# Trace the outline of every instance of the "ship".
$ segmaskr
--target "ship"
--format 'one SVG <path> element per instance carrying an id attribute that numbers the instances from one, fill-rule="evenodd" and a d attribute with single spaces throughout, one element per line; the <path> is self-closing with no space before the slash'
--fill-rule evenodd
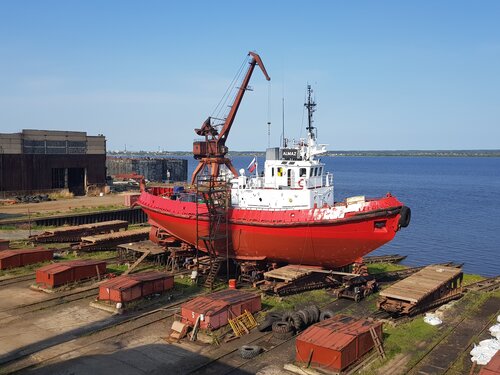
<path id="1" fill-rule="evenodd" d="M 392 240 L 400 229 L 409 226 L 412 211 L 389 192 L 381 198 L 368 198 L 364 196 L 350 197 L 335 203 L 333 175 L 319 158 L 327 152 L 327 145 L 318 143 L 313 117 L 316 105 L 311 87 L 307 86 L 307 137 L 294 142 L 284 140 L 280 147 L 267 148 L 264 169 L 260 171 L 255 161 L 246 169 L 236 170 L 226 155 L 228 151 L 225 142 L 255 66 L 260 66 L 266 78 L 270 79 L 259 56 L 250 52 L 250 66 L 237 94 L 229 114 L 218 128 L 209 117 L 200 129 L 194 130 L 205 139 L 192 144 L 194 156 L 200 163 L 193 173 L 190 189 L 174 191 L 159 187 L 146 188 L 142 183 L 141 194 L 137 202 L 145 212 L 152 227 L 152 239 L 158 240 L 167 235 L 179 240 L 208 255 L 225 259 L 230 258 L 242 263 L 269 264 L 289 264 L 320 267 L 332 270 L 361 262 L 364 256 Z"/>

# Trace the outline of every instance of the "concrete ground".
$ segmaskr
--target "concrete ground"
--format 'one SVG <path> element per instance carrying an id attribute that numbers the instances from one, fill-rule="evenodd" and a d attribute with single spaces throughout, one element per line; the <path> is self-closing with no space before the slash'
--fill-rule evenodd
<path id="1" fill-rule="evenodd" d="M 70 303 L 47 309 L 16 316 L 16 310 L 1 311 L 0 334 L 2 341 L 0 348 L 0 365 L 23 354 L 35 353 L 39 350 L 55 343 L 69 341 L 84 330 L 90 332 L 94 329 L 103 325 L 113 318 L 110 314 L 90 307 L 89 302 L 83 300 L 74 303 Z M 30 296 L 27 300 L 36 298 L 31 295 L 37 293 L 48 298 L 53 296 L 42 292 L 34 292 L 28 289 L 24 292 Z M 36 297 L 37 301 L 44 299 Z"/>
<path id="2" fill-rule="evenodd" d="M 34 282 L 34 279 L 13 284 L 0 288 L 0 301 L 2 301 L 0 308 L 0 326 L 6 321 L 4 320 L 14 318 L 8 313 L 4 310 L 9 310 L 24 304 L 33 303 L 46 299 L 49 296 L 45 293 L 32 290 L 28 287 Z"/>

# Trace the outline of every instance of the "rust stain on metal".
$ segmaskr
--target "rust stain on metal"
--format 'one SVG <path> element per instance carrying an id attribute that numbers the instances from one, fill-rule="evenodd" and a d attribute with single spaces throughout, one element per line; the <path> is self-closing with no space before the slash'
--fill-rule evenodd
<path id="1" fill-rule="evenodd" d="M 335 371 L 341 371 L 361 357 L 374 347 L 374 343 L 370 333 L 370 329 L 374 328 L 377 335 L 382 341 L 382 323 L 366 319 L 358 319 L 344 315 L 337 315 L 332 318 L 311 326 L 296 338 L 296 361 L 305 363 L 309 362 L 314 366 Z"/>

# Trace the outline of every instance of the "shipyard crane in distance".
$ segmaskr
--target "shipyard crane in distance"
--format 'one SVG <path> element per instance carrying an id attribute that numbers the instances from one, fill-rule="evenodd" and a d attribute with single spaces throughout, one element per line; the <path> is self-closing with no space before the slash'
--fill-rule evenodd
<path id="1" fill-rule="evenodd" d="M 239 88 L 233 104 L 231 105 L 231 109 L 221 128 L 220 132 L 217 130 L 216 125 L 212 124 L 213 117 L 208 117 L 200 129 L 194 129 L 197 135 L 205 137 L 204 141 L 195 141 L 193 144 L 193 152 L 194 158 L 199 160 L 199 163 L 192 175 L 191 184 L 195 184 L 197 176 L 206 168 L 210 168 L 212 177 L 218 177 L 221 165 L 226 165 L 235 177 L 238 174 L 231 161 L 226 156 L 228 149 L 225 143 L 246 90 L 248 89 L 248 85 L 254 69 L 257 64 L 260 68 L 268 82 L 270 78 L 259 55 L 253 52 L 248 53 L 251 58 L 247 72 Z"/>

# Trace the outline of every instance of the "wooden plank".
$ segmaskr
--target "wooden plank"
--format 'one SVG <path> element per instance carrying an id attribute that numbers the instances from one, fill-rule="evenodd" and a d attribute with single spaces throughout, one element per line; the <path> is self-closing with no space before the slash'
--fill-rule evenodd
<path id="1" fill-rule="evenodd" d="M 314 271 L 311 269 L 305 268 L 301 266 L 293 265 L 289 265 L 263 273 L 266 278 L 271 278 L 280 279 L 284 281 L 292 281 L 304 276 L 311 274 Z"/>
<path id="2" fill-rule="evenodd" d="M 419 301 L 451 280 L 456 277 L 462 272 L 460 268 L 441 266 L 429 266 L 380 292 L 380 296 L 388 298 L 392 298 L 414 302 L 418 302 Z"/>

